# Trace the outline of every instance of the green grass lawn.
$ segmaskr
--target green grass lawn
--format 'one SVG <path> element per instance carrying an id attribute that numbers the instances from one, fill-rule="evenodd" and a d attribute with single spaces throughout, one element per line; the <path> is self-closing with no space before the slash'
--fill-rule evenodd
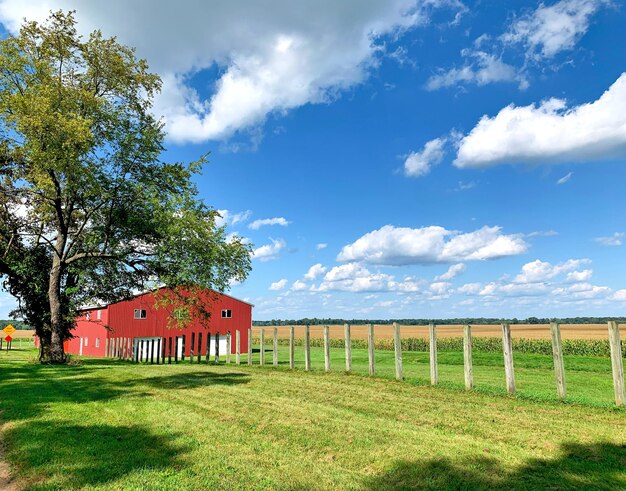
<path id="1" fill-rule="evenodd" d="M 614 407 L 614 398 L 611 363 L 609 358 L 577 356 L 564 356 L 568 396 L 567 402 L 578 403 L 608 407 Z M 557 399 L 552 356 L 521 353 L 514 353 L 514 361 L 517 392 L 518 397 L 543 401 L 553 401 Z M 489 353 L 473 352 L 473 368 L 476 391 L 493 394 L 506 395 L 503 353 Z M 438 362 L 439 384 L 449 388 L 464 389 L 463 352 L 438 352 Z M 403 352 L 403 369 L 406 382 L 421 385 L 430 385 L 429 352 Z M 379 350 L 375 352 L 376 375 L 385 378 L 395 379 L 395 358 L 393 352 Z M 368 375 L 368 355 L 365 349 L 352 349 L 353 372 L 362 375 Z M 331 370 L 340 372 L 345 370 L 345 350 L 334 347 L 331 351 Z M 324 356 L 322 348 L 311 348 L 312 369 L 324 370 Z M 279 346 L 279 367 L 288 369 L 288 346 Z M 296 367 L 304 369 L 304 347 L 295 347 Z M 272 365 L 272 353 L 266 342 L 265 365 Z M 260 356 L 258 344 L 253 354 L 253 363 L 258 365 Z"/>
<path id="2" fill-rule="evenodd" d="M 485 392 L 502 392 L 503 378 L 497 358 L 475 354 L 478 391 L 465 392 L 457 388 L 462 380 L 462 364 L 457 353 L 439 353 L 442 387 L 427 386 L 428 359 L 425 353 L 405 353 L 406 383 L 387 379 L 394 376 L 389 352 L 376 356 L 381 378 L 342 374 L 342 350 L 333 350 L 334 373 L 323 374 L 321 350 L 313 351 L 314 371 L 202 364 L 140 365 L 101 359 L 84 359 L 82 365 L 57 367 L 29 363 L 36 353 L 26 349 L 0 353 L 0 421 L 6 456 L 20 485 L 28 489 L 492 489 L 626 489 L 626 411 L 609 407 L 612 396 L 610 370 L 603 359 L 569 359 L 572 397 L 592 404 L 565 404 L 552 400 L 551 365 L 543 357 L 521 356 L 515 358 L 521 397 L 514 398 Z M 365 353 L 354 351 L 355 371 L 362 372 L 367 362 Z"/>

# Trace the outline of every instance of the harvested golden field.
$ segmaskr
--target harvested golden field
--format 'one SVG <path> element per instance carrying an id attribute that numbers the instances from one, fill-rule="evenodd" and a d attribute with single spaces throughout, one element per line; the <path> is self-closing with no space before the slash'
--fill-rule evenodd
<path id="1" fill-rule="evenodd" d="M 563 339 L 608 339 L 607 324 L 561 324 L 561 335 Z M 511 326 L 512 338 L 541 339 L 550 339 L 549 324 L 517 324 Z M 501 337 L 501 325 L 472 325 L 472 335 L 480 337 Z M 403 338 L 415 337 L 428 338 L 428 325 L 412 326 L 401 325 L 401 334 Z M 437 325 L 437 337 L 461 337 L 463 333 L 463 325 Z M 393 339 L 392 325 L 375 325 L 375 339 Z M 356 339 L 367 339 L 367 325 L 351 325 L 351 338 Z M 344 334 L 343 325 L 329 325 L 331 338 L 343 338 Z M 309 335 L 313 338 L 321 338 L 323 334 L 323 325 L 311 325 Z M 279 337 L 284 338 L 289 337 L 289 326 L 278 326 Z M 295 326 L 295 338 L 304 338 L 304 326 Z M 266 336 L 273 336 L 273 326 L 264 326 Z M 620 327 L 622 339 L 626 339 L 626 324 Z M 258 336 L 262 327 L 254 327 L 253 328 L 253 335 Z"/>
<path id="2" fill-rule="evenodd" d="M 23 338 L 32 338 L 34 335 L 34 330 L 17 330 L 10 336 L 14 339 Z"/>

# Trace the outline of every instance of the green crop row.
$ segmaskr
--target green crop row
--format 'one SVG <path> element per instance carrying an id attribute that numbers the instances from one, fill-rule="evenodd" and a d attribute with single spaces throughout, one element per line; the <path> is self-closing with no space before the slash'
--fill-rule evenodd
<path id="1" fill-rule="evenodd" d="M 562 341 L 563 355 L 610 357 L 610 346 L 608 340 L 566 340 Z M 517 352 L 535 354 L 552 355 L 552 345 L 550 340 L 519 338 L 521 339 L 513 339 L 513 350 Z M 473 351 L 482 352 L 502 352 L 502 339 L 497 337 L 474 337 L 472 341 Z M 403 338 L 402 343 L 402 351 L 429 351 L 429 339 L 417 338 Z M 438 339 L 437 344 L 438 351 L 463 351 L 463 337 L 452 337 Z M 380 350 L 394 350 L 393 339 L 380 339 L 375 341 L 375 349 Z M 352 349 L 367 349 L 367 340 L 355 338 L 352 342 Z M 330 339 L 330 348 L 344 348 L 344 339 Z M 323 347 L 323 338 L 310 338 L 310 347 Z M 289 345 L 289 340 L 281 337 L 277 342 L 282 346 Z M 302 338 L 294 339 L 295 346 L 301 347 L 305 344 Z M 622 354 L 626 358 L 626 343 L 622 343 Z M 271 345 L 272 340 L 266 337 L 266 348 Z M 253 344 L 259 344 L 259 337 L 254 337 Z"/>

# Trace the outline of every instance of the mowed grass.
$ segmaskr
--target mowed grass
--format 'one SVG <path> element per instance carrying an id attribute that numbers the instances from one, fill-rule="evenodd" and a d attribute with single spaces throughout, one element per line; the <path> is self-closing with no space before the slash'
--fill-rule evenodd
<path id="1" fill-rule="evenodd" d="M 567 402 L 609 407 L 614 406 L 614 394 L 611 362 L 609 358 L 580 356 L 564 356 L 566 374 Z M 515 378 L 518 397 L 542 401 L 553 401 L 557 399 L 553 360 L 551 356 L 521 353 L 514 353 Z M 474 352 L 472 357 L 475 391 L 500 395 L 506 395 L 503 353 Z M 464 361 L 462 352 L 438 352 L 438 363 L 439 385 L 464 390 Z M 402 353 L 404 378 L 409 384 L 430 385 L 430 358 L 428 352 L 412 352 L 406 351 Z M 376 376 L 395 380 L 395 354 L 391 351 L 375 350 L 375 364 Z M 352 349 L 352 369 L 355 374 L 368 375 L 368 354 L 366 349 Z M 345 371 L 345 350 L 341 348 L 331 348 L 331 371 Z M 311 348 L 312 369 L 324 370 L 324 357 L 323 348 Z M 279 368 L 288 368 L 289 359 L 288 346 L 279 346 L 278 353 Z M 304 369 L 304 347 L 295 347 L 295 367 Z M 265 365 L 273 365 L 273 357 L 271 339 L 265 343 Z M 260 361 L 260 352 L 258 344 L 253 351 L 253 362 L 256 366 Z"/>
<path id="2" fill-rule="evenodd" d="M 604 407 L 505 397 L 474 391 L 468 393 L 450 386 L 436 387 L 363 376 L 295 370 L 212 364 L 142 365 L 99 359 L 86 359 L 78 366 L 51 367 L 27 362 L 36 354 L 31 349 L 0 353 L 0 408 L 5 454 L 20 485 L 28 489 L 244 489 L 615 489 L 626 488 L 626 411 Z M 455 371 L 447 372 L 442 363 L 442 379 L 456 377 Z M 320 368 L 321 351 L 314 350 L 314 363 Z M 381 372 L 386 364 L 383 353 L 377 361 Z M 417 353 L 416 370 L 424 368 Z M 355 351 L 355 364 L 363 354 Z"/>

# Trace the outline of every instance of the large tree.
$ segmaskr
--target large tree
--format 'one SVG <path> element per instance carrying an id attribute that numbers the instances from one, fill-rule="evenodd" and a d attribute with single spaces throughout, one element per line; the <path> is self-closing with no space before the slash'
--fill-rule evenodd
<path id="1" fill-rule="evenodd" d="M 137 59 L 133 50 L 95 31 L 86 40 L 77 34 L 74 13 L 55 12 L 43 23 L 25 22 L 18 35 L 0 41 L 0 273 L 5 289 L 20 300 L 17 314 L 33 325 L 42 342 L 41 359 L 59 364 L 66 360 L 62 342 L 70 337 L 76 309 L 88 303 L 117 301 L 145 288 L 164 285 L 185 293 L 177 297 L 193 304 L 194 292 L 200 287 L 223 291 L 234 281 L 244 280 L 250 268 L 250 249 L 238 238 L 226 237 L 224 228 L 216 226 L 217 212 L 201 203 L 191 179 L 205 161 L 204 157 L 189 164 L 161 162 L 164 134 L 162 122 L 151 114 L 152 99 L 160 88 L 160 77 L 149 72 L 146 61 Z"/>

